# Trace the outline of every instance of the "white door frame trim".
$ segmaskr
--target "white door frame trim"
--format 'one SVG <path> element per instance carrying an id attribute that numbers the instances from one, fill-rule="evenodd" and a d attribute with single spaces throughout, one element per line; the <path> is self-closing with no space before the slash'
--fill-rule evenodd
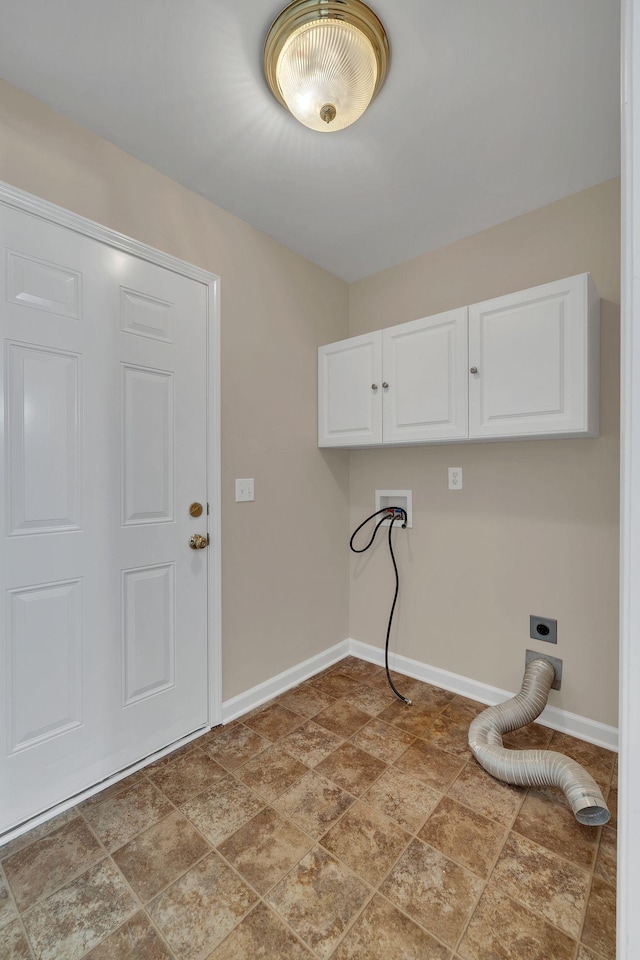
<path id="1" fill-rule="evenodd" d="M 210 726 L 220 724 L 222 715 L 221 551 L 221 472 L 220 449 L 220 277 L 50 202 L 0 181 L 0 203 L 58 225 L 203 284 L 207 291 L 207 492 L 210 509 L 208 520 L 210 543 L 208 551 L 208 609 L 207 613 L 208 681 L 208 721 Z"/>
<path id="2" fill-rule="evenodd" d="M 622 270 L 621 297 L 621 487 L 620 630 L 620 713 L 619 718 L 620 748 L 617 957 L 621 960 L 634 960 L 640 949 L 640 918 L 637 908 L 637 891 L 640 886 L 640 717 L 640 589 L 640 389 L 637 376 L 640 369 L 640 73 L 637 68 L 640 58 L 640 0 L 624 0 L 622 7 Z"/>

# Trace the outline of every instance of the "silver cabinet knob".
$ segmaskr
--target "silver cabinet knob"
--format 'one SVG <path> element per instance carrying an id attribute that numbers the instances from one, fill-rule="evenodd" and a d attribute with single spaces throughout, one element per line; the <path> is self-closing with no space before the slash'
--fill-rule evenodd
<path id="1" fill-rule="evenodd" d="M 372 383 L 371 388 L 374 392 L 375 391 L 378 389 L 378 384 L 376 383 Z"/>
<path id="2" fill-rule="evenodd" d="M 478 373 L 478 369 L 476 366 L 472 366 L 470 369 L 470 373 L 472 374 L 476 374 Z"/>
<path id="3" fill-rule="evenodd" d="M 382 385 L 384 389 L 388 389 L 389 385 L 388 382 L 384 381 Z"/>

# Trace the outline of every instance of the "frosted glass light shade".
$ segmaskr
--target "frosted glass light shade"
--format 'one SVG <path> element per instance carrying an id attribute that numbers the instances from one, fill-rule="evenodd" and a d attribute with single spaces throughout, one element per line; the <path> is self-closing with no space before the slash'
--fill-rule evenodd
<path id="1" fill-rule="evenodd" d="M 378 69 L 374 48 L 368 38 L 355 26 L 337 19 L 324 19 L 305 24 L 293 32 L 283 47 L 276 66 L 276 78 L 282 97 L 292 114 L 307 127 L 321 132 L 331 132 L 343 129 L 351 124 L 363 114 L 370 102 L 376 89 Z"/>
<path id="2" fill-rule="evenodd" d="M 320 132 L 332 132 L 346 128 L 361 116 L 384 82 L 390 55 L 388 39 L 382 23 L 364 0 L 293 0 L 275 19 L 265 39 L 264 66 L 266 80 L 275 98 L 307 127 Z"/>

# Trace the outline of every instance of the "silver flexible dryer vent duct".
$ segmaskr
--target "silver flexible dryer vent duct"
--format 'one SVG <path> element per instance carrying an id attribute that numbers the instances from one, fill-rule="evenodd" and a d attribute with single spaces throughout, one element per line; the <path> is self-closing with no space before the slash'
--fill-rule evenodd
<path id="1" fill-rule="evenodd" d="M 553 667 L 547 660 L 535 659 L 527 664 L 520 692 L 510 700 L 486 709 L 473 720 L 469 729 L 469 745 L 476 759 L 495 778 L 520 786 L 555 786 L 563 790 L 577 820 L 583 824 L 596 826 L 608 822 L 610 814 L 598 785 L 580 764 L 560 753 L 542 750 L 509 750 L 502 745 L 502 734 L 521 728 L 536 719 L 544 709 L 555 674 Z"/>

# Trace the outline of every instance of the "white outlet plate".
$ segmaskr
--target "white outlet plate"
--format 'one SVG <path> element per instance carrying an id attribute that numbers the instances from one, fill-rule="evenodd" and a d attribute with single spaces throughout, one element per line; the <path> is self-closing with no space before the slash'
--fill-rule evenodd
<path id="1" fill-rule="evenodd" d="M 236 479 L 235 484 L 236 502 L 241 502 L 254 501 L 254 481 L 253 477 L 248 479 Z"/>
<path id="2" fill-rule="evenodd" d="M 463 484 L 462 469 L 461 467 L 448 467 L 448 488 L 451 490 L 457 490 L 462 489 Z"/>

